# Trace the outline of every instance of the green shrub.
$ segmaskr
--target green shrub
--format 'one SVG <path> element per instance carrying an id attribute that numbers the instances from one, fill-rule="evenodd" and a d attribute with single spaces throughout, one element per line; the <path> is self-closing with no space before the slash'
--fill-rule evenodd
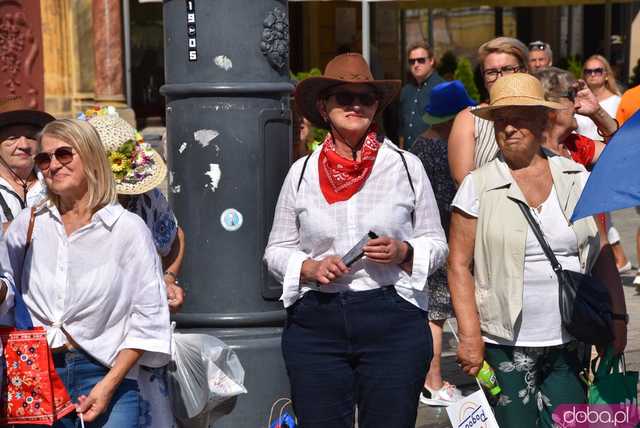
<path id="1" fill-rule="evenodd" d="M 582 69 L 583 65 L 581 61 L 575 56 L 571 56 L 567 58 L 567 70 L 572 73 L 575 77 L 577 79 L 581 79 L 582 77 Z"/>
<path id="2" fill-rule="evenodd" d="M 476 101 L 479 101 L 480 95 L 475 83 L 471 63 L 467 58 L 462 57 L 458 59 L 457 67 L 454 76 L 454 78 L 461 81 L 470 97 Z"/>

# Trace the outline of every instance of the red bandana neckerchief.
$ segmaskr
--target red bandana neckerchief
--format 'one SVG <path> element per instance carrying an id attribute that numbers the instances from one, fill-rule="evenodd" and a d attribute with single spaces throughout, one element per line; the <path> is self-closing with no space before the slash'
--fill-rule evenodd
<path id="1" fill-rule="evenodd" d="M 350 199 L 361 188 L 371 172 L 381 144 L 377 141 L 377 132 L 371 131 L 367 135 L 362 145 L 360 161 L 355 161 L 344 158 L 337 153 L 331 133 L 328 134 L 323 143 L 319 156 L 318 164 L 320 188 L 325 198 L 329 204 Z"/>

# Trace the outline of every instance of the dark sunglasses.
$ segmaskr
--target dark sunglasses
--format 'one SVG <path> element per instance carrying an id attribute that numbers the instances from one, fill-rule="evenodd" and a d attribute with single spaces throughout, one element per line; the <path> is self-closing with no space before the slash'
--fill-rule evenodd
<path id="1" fill-rule="evenodd" d="M 74 154 L 74 150 L 70 147 L 61 147 L 57 149 L 51 154 L 46 152 L 38 153 L 34 158 L 35 165 L 42 171 L 47 170 L 50 166 L 51 162 L 54 157 L 60 164 L 65 165 L 69 164 L 73 160 Z"/>
<path id="2" fill-rule="evenodd" d="M 337 104 L 341 106 L 349 106 L 353 105 L 357 103 L 364 106 L 368 107 L 374 105 L 379 99 L 378 94 L 366 93 L 355 93 L 346 91 L 342 91 L 329 94 L 328 97 L 334 96 Z"/>
<path id="3" fill-rule="evenodd" d="M 537 50 L 544 51 L 546 48 L 546 44 L 542 43 L 530 43 L 529 45 L 529 49 L 532 50 Z"/>
<path id="4" fill-rule="evenodd" d="M 409 65 L 414 65 L 416 62 L 420 64 L 425 64 L 427 59 L 426 57 L 421 57 L 417 58 L 409 58 L 408 61 Z"/>
<path id="5" fill-rule="evenodd" d="M 584 69 L 583 73 L 585 76 L 594 75 L 601 75 L 605 72 L 604 68 L 600 67 L 597 68 L 589 69 Z"/>

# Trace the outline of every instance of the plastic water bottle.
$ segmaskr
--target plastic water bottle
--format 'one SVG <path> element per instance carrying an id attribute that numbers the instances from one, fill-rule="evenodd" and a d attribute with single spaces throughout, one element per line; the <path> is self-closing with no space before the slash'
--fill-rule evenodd
<path id="1" fill-rule="evenodd" d="M 488 402 L 489 401 L 491 405 L 495 405 L 501 393 L 501 389 L 497 381 L 495 373 L 492 367 L 484 360 L 481 368 L 478 372 L 476 376 L 479 382 L 483 387 L 490 395 Z"/>

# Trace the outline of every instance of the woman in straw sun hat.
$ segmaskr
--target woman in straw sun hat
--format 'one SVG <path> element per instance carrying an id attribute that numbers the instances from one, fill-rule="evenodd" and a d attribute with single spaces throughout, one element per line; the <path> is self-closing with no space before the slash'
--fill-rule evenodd
<path id="1" fill-rule="evenodd" d="M 427 324 L 427 277 L 443 264 L 448 249 L 431 186 L 420 162 L 414 155 L 401 151 L 376 131 L 373 118 L 395 98 L 400 86 L 400 81 L 375 81 L 362 55 L 350 53 L 337 56 L 327 64 L 323 76 L 309 78 L 298 83 L 295 100 L 302 114 L 315 125 L 330 129 L 320 149 L 293 164 L 281 189 L 272 229 L 264 258 L 270 271 L 283 285 L 282 301 L 287 310 L 287 320 L 282 339 L 283 354 L 290 381 L 295 411 L 303 427 L 353 427 L 354 407 L 358 406 L 358 423 L 361 428 L 386 427 L 391 422 L 394 427 L 414 427 L 417 413 L 418 398 L 431 356 L 431 339 Z M 361 239 L 363 246 L 354 251 L 365 258 L 343 258 Z"/>
<path id="2" fill-rule="evenodd" d="M 543 148 L 550 112 L 564 108 L 563 104 L 545 100 L 542 84 L 532 75 L 519 73 L 499 79 L 491 89 L 489 105 L 473 111 L 478 116 L 493 121 L 500 152 L 499 157 L 471 173 L 465 178 L 454 199 L 450 231 L 449 284 L 459 329 L 460 342 L 458 357 L 465 372 L 475 375 L 485 359 L 494 369 L 503 392 L 495 409 L 500 426 L 537 427 L 553 427 L 552 412 L 561 403 L 585 403 L 585 389 L 578 376 L 580 367 L 576 342 L 563 327 L 558 302 L 559 284 L 549 261 L 519 208 L 518 200 L 528 206 L 563 269 L 591 273 L 607 284 L 611 297 L 613 310 L 621 316 L 626 312 L 622 290 L 611 252 L 601 251 L 594 219 L 586 218 L 570 224 L 569 220 L 588 176 L 583 166 Z M 626 326 L 624 321 L 615 321 L 614 349 L 619 353 L 626 345 Z"/>

